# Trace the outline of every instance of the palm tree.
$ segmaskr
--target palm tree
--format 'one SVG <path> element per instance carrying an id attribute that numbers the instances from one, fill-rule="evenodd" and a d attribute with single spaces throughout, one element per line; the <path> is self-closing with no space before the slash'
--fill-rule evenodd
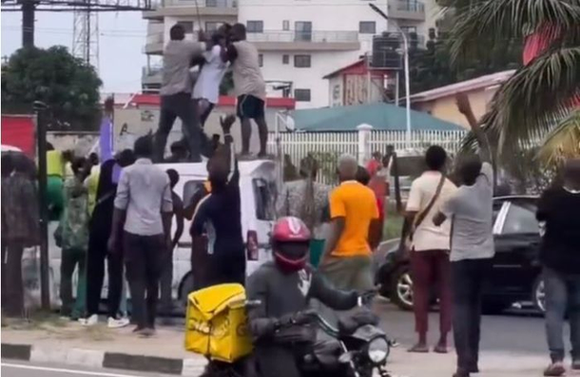
<path id="1" fill-rule="evenodd" d="M 491 102 L 489 112 L 481 119 L 489 138 L 494 142 L 500 163 L 517 154 L 520 150 L 537 144 L 540 139 L 544 141 L 541 156 L 544 162 L 553 163 L 563 156 L 579 156 L 578 135 L 578 113 L 576 109 L 580 107 L 580 0 L 480 0 L 467 4 L 462 0 L 456 0 L 455 5 L 459 14 L 454 28 L 449 35 L 453 61 L 458 64 L 479 49 L 478 38 L 492 37 L 497 40 L 509 38 L 526 38 L 526 51 L 524 65 L 507 81 L 499 88 Z M 569 135 L 576 135 L 576 144 L 572 143 Z M 467 139 L 466 145 L 472 144 L 472 139 Z"/>

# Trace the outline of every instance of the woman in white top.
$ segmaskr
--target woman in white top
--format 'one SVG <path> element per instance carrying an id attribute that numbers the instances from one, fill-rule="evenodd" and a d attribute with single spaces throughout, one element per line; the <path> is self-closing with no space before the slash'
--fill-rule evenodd
<path id="1" fill-rule="evenodd" d="M 197 101 L 199 110 L 201 127 L 203 127 L 213 108 L 218 103 L 219 97 L 219 88 L 221 81 L 224 76 L 228 66 L 221 58 L 222 50 L 225 46 L 226 38 L 224 34 L 217 32 L 212 35 L 212 41 L 213 47 L 204 53 L 205 60 L 193 90 L 193 98 Z"/>

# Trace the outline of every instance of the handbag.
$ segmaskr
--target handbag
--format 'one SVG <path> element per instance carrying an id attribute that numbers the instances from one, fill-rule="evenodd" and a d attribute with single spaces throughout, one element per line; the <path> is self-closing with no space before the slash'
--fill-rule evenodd
<path id="1" fill-rule="evenodd" d="M 411 226 L 405 239 L 405 247 L 406 251 L 411 251 L 413 246 L 413 236 L 416 230 L 422 223 L 425 219 L 433 207 L 436 201 L 439 197 L 441 193 L 446 177 L 444 174 L 442 174 L 435 193 L 428 204 L 424 210 L 417 214 L 412 225 Z"/>

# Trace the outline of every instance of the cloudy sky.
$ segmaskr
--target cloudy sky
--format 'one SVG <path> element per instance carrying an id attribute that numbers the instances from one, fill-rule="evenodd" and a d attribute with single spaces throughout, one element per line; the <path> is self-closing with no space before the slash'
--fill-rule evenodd
<path id="1" fill-rule="evenodd" d="M 146 37 L 146 22 L 142 20 L 140 12 L 122 12 L 116 13 L 104 12 L 99 15 L 99 45 L 100 51 L 99 72 L 104 84 L 102 92 L 110 92 L 125 93 L 139 91 L 142 67 L 147 63 L 142 50 Z M 73 13 L 36 12 L 36 26 L 35 45 L 45 48 L 54 45 L 64 45 L 70 49 L 72 45 L 73 33 Z M 22 17 L 20 12 L 1 12 L 1 56 L 8 56 L 21 46 L 21 21 Z"/>

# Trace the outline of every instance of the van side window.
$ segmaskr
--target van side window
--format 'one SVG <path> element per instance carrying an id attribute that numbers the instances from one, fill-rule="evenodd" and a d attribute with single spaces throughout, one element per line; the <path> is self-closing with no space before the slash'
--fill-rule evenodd
<path id="1" fill-rule="evenodd" d="M 182 199 L 183 199 L 184 206 L 186 206 L 190 205 L 192 199 L 195 194 L 199 191 L 203 189 L 203 187 L 204 181 L 196 181 L 192 180 L 187 182 L 184 185 L 183 191 L 183 195 Z"/>
<path id="2" fill-rule="evenodd" d="M 254 195 L 256 203 L 256 218 L 259 220 L 273 221 L 276 217 L 275 208 L 275 204 L 276 190 L 274 182 L 269 182 L 261 178 L 257 178 L 252 181 Z"/>

